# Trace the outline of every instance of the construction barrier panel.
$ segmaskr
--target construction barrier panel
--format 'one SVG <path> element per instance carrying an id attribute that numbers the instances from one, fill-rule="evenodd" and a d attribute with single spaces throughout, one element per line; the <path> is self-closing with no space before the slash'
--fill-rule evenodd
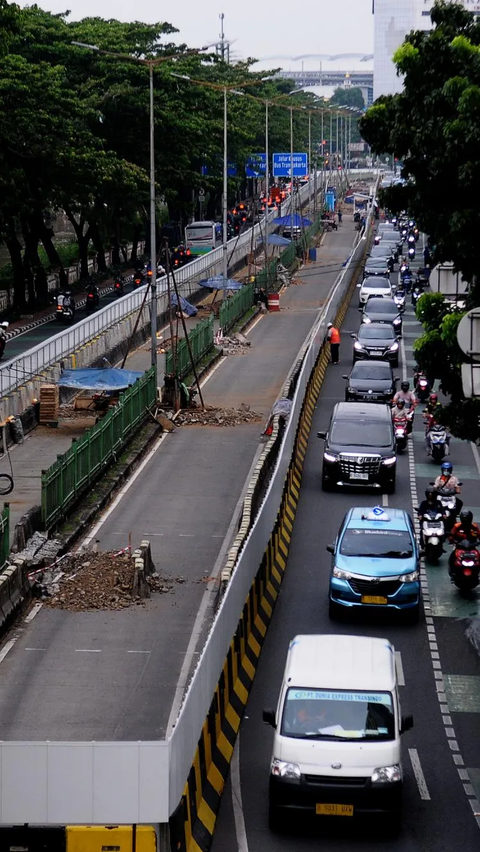
<path id="1" fill-rule="evenodd" d="M 9 540 L 9 523 L 10 511 L 9 504 L 5 503 L 2 511 L 0 515 L 0 571 L 3 569 L 8 559 L 10 549 Z"/>
<path id="2" fill-rule="evenodd" d="M 199 322 L 188 334 L 188 338 L 195 366 L 214 348 L 214 317 L 212 315 L 207 318 Z M 175 374 L 178 379 L 182 379 L 192 372 L 192 364 L 188 345 L 186 338 L 179 338 L 177 344 L 175 354 L 171 349 L 166 353 L 165 364 L 165 374 L 170 375 Z"/>
<path id="3" fill-rule="evenodd" d="M 219 323 L 224 335 L 228 332 L 242 316 L 244 316 L 253 305 L 254 301 L 254 284 L 249 284 L 242 287 L 242 289 L 236 292 L 230 297 L 224 298 L 221 304 L 219 314 Z"/>
<path id="4" fill-rule="evenodd" d="M 155 367 L 151 368 L 131 386 L 121 394 L 117 405 L 109 410 L 106 415 L 80 438 L 72 442 L 72 447 L 46 470 L 42 472 L 41 491 L 42 519 L 45 529 L 50 529 L 65 516 L 65 512 L 91 485 L 118 454 L 128 441 L 135 430 L 145 418 L 148 411 L 156 401 L 157 385 Z"/>

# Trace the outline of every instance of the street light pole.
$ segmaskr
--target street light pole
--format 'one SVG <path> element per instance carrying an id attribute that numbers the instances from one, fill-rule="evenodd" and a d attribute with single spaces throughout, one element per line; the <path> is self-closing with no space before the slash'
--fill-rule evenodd
<path id="1" fill-rule="evenodd" d="M 269 190 L 269 103 L 267 99 L 265 102 L 265 146 L 266 158 L 265 181 L 267 203 L 266 216 L 268 212 Z"/>
<path id="2" fill-rule="evenodd" d="M 293 232 L 293 222 L 294 200 L 294 156 L 293 133 L 293 107 L 290 107 L 290 132 L 291 174 L 291 201 L 290 208 L 291 220 L 292 234 Z"/>
<path id="3" fill-rule="evenodd" d="M 227 86 L 223 88 L 224 99 L 224 152 L 223 175 L 223 237 L 222 241 L 223 255 L 223 275 L 226 283 L 227 278 L 228 265 L 227 232 L 227 202 L 228 180 L 228 158 L 227 141 L 228 137 L 227 132 Z"/>
<path id="4" fill-rule="evenodd" d="M 150 89 L 150 270 L 151 274 L 150 278 L 151 296 L 151 364 L 157 372 L 157 283 L 156 218 L 155 175 L 154 136 L 154 97 L 153 74 L 153 63 L 149 62 L 149 67 Z"/>

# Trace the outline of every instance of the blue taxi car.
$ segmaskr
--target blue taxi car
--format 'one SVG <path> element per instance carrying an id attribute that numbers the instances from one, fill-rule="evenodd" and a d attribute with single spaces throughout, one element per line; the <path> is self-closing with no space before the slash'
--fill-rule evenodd
<path id="1" fill-rule="evenodd" d="M 326 547 L 332 554 L 332 563 L 329 593 L 329 615 L 335 619 L 356 608 L 403 611 L 414 623 L 418 618 L 420 602 L 419 561 L 420 555 L 411 518 L 403 509 L 376 507 L 354 507 L 348 511 L 342 523 L 334 544 Z"/>

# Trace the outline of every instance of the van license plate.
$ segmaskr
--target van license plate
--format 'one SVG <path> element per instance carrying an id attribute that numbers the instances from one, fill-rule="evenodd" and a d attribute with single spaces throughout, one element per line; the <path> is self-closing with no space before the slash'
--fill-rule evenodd
<path id="1" fill-rule="evenodd" d="M 388 603 L 388 597 L 368 595 L 362 595 L 361 600 L 362 603 L 367 604 L 384 605 Z"/>
<path id="2" fill-rule="evenodd" d="M 359 480 L 368 481 L 369 476 L 368 473 L 358 472 L 356 473 L 352 473 L 350 478 L 353 480 Z"/>
<path id="3" fill-rule="evenodd" d="M 342 804 L 322 803 L 320 804 L 316 803 L 316 815 L 328 815 L 349 817 L 353 817 L 354 809 L 354 805 Z"/>

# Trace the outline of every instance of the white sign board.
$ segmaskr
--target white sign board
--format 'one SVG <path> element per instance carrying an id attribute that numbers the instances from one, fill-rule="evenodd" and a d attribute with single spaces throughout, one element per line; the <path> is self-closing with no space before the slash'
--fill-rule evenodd
<path id="1" fill-rule="evenodd" d="M 480 361 L 480 308 L 474 308 L 467 313 L 461 320 L 457 329 L 457 340 L 460 347 L 464 354 L 476 361 Z"/>

